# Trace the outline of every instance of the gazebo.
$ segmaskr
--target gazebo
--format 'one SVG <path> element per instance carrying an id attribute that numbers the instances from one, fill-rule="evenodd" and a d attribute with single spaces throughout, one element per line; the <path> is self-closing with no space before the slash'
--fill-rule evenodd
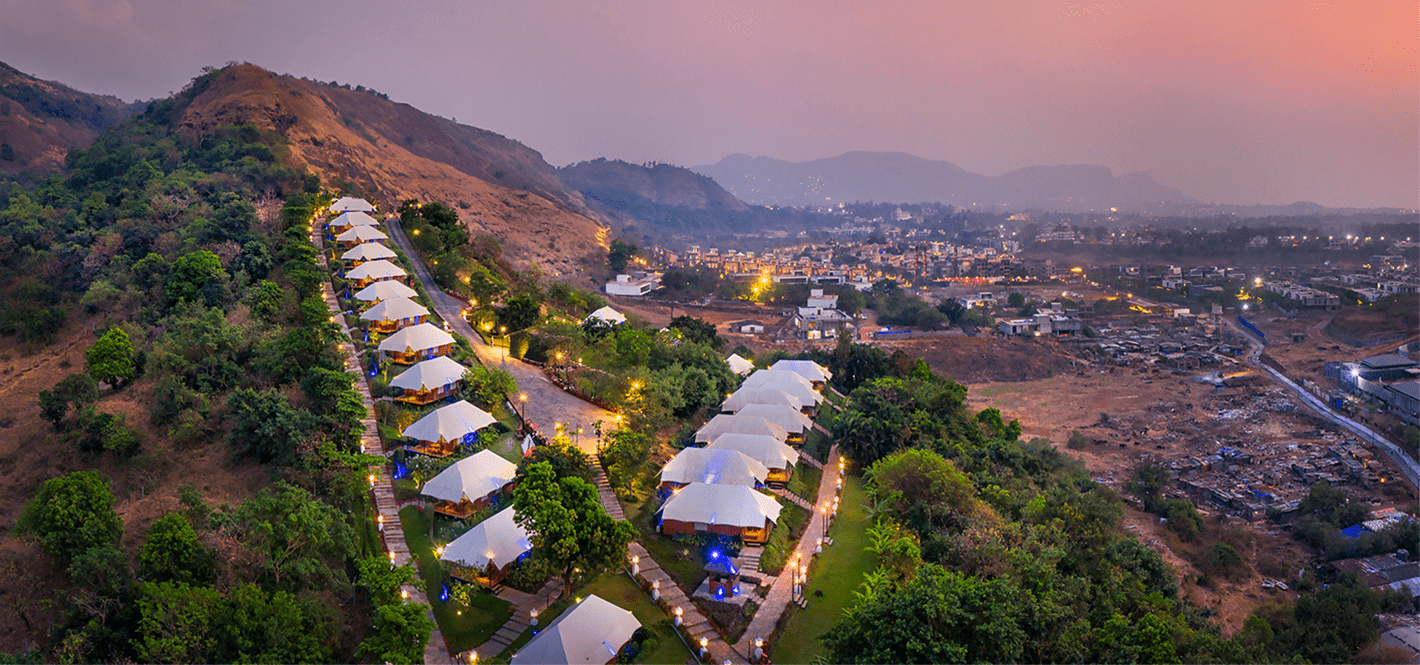
<path id="1" fill-rule="evenodd" d="M 366 307 L 390 298 L 413 298 L 417 296 L 417 292 L 412 288 L 398 281 L 385 281 L 374 283 L 355 293 L 353 297 Z"/>
<path id="2" fill-rule="evenodd" d="M 435 512 L 459 519 L 465 518 L 492 503 L 496 495 L 512 484 L 517 467 L 490 450 L 486 449 L 458 461 L 427 482 L 420 491 L 421 495 L 435 499 Z"/>
<path id="3" fill-rule="evenodd" d="M 417 363 L 391 380 L 389 386 L 405 391 L 397 400 L 418 405 L 424 405 L 455 394 L 461 386 L 462 379 L 468 368 L 446 356 L 441 356 Z"/>
<path id="4" fill-rule="evenodd" d="M 439 458 L 450 456 L 460 443 L 470 442 L 477 431 L 497 422 L 493 416 L 464 400 L 460 400 L 439 408 L 420 419 L 401 432 L 402 436 L 414 439 L 421 444 L 408 448 L 413 452 Z"/>
<path id="5" fill-rule="evenodd" d="M 373 260 L 364 262 L 350 270 L 346 273 L 346 278 L 353 282 L 356 288 L 363 288 L 374 282 L 387 281 L 401 281 L 408 273 L 398 266 L 386 260 Z"/>
<path id="6" fill-rule="evenodd" d="M 739 591 L 740 572 L 729 557 L 719 552 L 712 552 L 711 558 L 702 569 L 708 574 L 707 582 L 709 595 L 713 598 L 720 599 L 737 595 Z"/>
<path id="7" fill-rule="evenodd" d="M 613 326 L 626 323 L 627 319 L 622 313 L 609 306 L 605 306 L 593 312 L 584 319 L 584 323 L 597 323 L 602 325 Z"/>
<path id="8" fill-rule="evenodd" d="M 444 547 L 439 560 L 452 564 L 454 576 L 467 581 L 478 581 L 494 585 L 503 578 L 510 566 L 532 550 L 528 532 L 514 520 L 514 509 L 510 507 L 479 523 Z M 466 571 L 474 574 L 463 576 L 458 573 Z"/>
<path id="9" fill-rule="evenodd" d="M 361 314 L 360 319 L 371 322 L 371 330 L 382 333 L 391 333 L 409 326 L 425 323 L 429 313 L 428 309 L 409 298 L 392 298 L 381 301 Z"/>
<path id="10" fill-rule="evenodd" d="M 398 257 L 394 251 L 383 245 L 375 243 L 363 243 L 341 254 L 341 259 L 353 268 L 367 261 L 392 259 Z"/>
<path id="11" fill-rule="evenodd" d="M 426 322 L 398 330 L 382 341 L 377 348 L 395 362 L 402 364 L 412 364 L 418 361 L 445 355 L 451 352 L 454 341 L 451 335 L 434 325 Z"/>

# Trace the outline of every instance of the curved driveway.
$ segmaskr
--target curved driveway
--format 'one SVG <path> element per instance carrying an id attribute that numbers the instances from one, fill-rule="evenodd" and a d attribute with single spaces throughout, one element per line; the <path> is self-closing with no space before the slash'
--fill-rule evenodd
<path id="1" fill-rule="evenodd" d="M 485 344 L 480 336 L 474 332 L 461 313 L 467 303 L 445 293 L 438 288 L 431 274 L 413 249 L 397 218 L 391 218 L 386 221 L 386 227 L 392 239 L 404 251 L 417 277 L 423 285 L 436 311 L 450 326 L 454 333 L 462 335 L 468 340 L 481 362 L 486 366 L 504 368 L 516 378 L 520 392 L 527 394 L 526 415 L 545 435 L 552 435 L 556 423 L 567 423 L 570 431 L 574 433 L 579 426 L 585 431 L 582 435 L 572 437 L 578 447 L 589 454 L 595 454 L 598 444 L 593 423 L 600 421 L 609 426 L 615 416 L 610 412 L 570 395 L 551 382 L 540 368 L 509 358 L 506 350 L 495 348 Z"/>

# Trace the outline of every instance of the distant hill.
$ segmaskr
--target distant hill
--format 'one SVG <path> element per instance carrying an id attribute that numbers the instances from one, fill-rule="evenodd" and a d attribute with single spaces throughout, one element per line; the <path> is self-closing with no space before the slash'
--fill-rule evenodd
<path id="1" fill-rule="evenodd" d="M 4 63 L 0 63 L 0 172 L 51 171 L 62 167 L 69 149 L 88 147 L 102 131 L 144 108 L 142 102 L 127 103 L 115 97 L 91 94 L 75 90 L 59 83 L 42 80 L 18 71 Z"/>
<path id="2" fill-rule="evenodd" d="M 536 151 L 501 135 L 426 114 L 407 104 L 393 102 L 371 91 L 348 89 L 276 74 L 247 63 L 225 68 L 201 84 L 203 88 L 174 121 L 182 133 L 196 137 L 223 125 L 250 124 L 280 133 L 288 143 L 291 166 L 305 168 L 322 177 L 326 185 L 349 183 L 385 210 L 393 210 L 402 200 L 441 201 L 453 207 L 472 232 L 489 234 L 500 239 L 510 260 L 536 262 L 554 274 L 573 270 L 600 255 L 605 227 L 595 219 L 579 195 L 562 184 L 554 168 Z"/>
<path id="3" fill-rule="evenodd" d="M 582 193 L 615 193 L 634 196 L 656 204 L 700 210 L 717 209 L 745 212 L 749 207 L 710 178 L 685 168 L 667 164 L 637 165 L 618 160 L 599 159 L 582 162 L 558 169 L 558 174 L 565 185 Z"/>
<path id="4" fill-rule="evenodd" d="M 1046 209 L 1064 211 L 1105 210 L 1112 207 L 1134 212 L 1174 212 L 1181 207 L 1196 207 L 1200 203 L 1180 190 L 1157 183 L 1148 171 L 1115 177 L 1107 167 L 1079 165 L 1025 167 L 994 177 L 972 173 L 948 162 L 928 160 L 901 152 L 851 152 L 835 157 L 799 163 L 740 154 L 729 155 L 714 165 L 692 167 L 696 172 L 710 176 L 743 201 L 763 205 L 825 205 L 853 201 L 938 202 L 964 207 L 1011 209 Z"/>

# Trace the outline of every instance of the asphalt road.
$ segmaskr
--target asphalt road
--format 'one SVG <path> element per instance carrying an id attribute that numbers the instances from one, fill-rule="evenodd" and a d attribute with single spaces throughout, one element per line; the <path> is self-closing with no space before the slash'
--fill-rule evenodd
<path id="1" fill-rule="evenodd" d="M 405 253 L 437 312 L 450 326 L 453 332 L 466 338 L 484 366 L 504 368 L 516 378 L 520 392 L 529 396 L 525 404 L 519 403 L 515 394 L 513 401 L 520 408 L 526 407 L 526 415 L 545 435 L 552 436 L 557 423 L 565 423 L 570 434 L 581 427 L 584 434 L 571 437 L 578 447 L 589 454 L 596 452 L 598 442 L 593 424 L 599 421 L 608 427 L 615 418 L 614 414 L 571 395 L 552 383 L 539 368 L 508 357 L 507 351 L 486 345 L 461 315 L 466 303 L 445 293 L 437 287 L 430 272 L 415 253 L 397 219 L 388 219 L 386 229 L 391 238 Z"/>

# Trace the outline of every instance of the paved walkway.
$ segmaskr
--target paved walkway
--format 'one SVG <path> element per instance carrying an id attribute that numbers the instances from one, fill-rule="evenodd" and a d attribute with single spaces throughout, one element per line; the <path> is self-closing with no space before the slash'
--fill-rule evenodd
<path id="1" fill-rule="evenodd" d="M 599 455 L 593 455 L 592 462 L 595 474 L 594 483 L 598 491 L 600 503 L 609 515 L 615 520 L 622 521 L 626 519 L 623 509 L 615 495 L 604 472 Z"/>
<path id="2" fill-rule="evenodd" d="M 768 643 L 781 616 L 793 599 L 793 573 L 787 565 L 773 582 L 765 601 L 756 612 L 734 650 L 742 654 L 751 648 L 756 637 Z M 813 511 L 811 518 L 794 552 L 801 561 L 808 561 L 813 557 L 816 542 L 824 531 L 824 514 L 819 511 Z M 839 460 L 841 456 L 835 444 L 830 450 L 822 477 L 818 496 L 825 499 L 834 496 L 839 475 Z"/>
<path id="3" fill-rule="evenodd" d="M 508 587 L 501 588 L 495 595 L 512 604 L 513 614 L 509 619 L 489 640 L 470 651 L 466 651 L 458 655 L 457 662 L 469 662 L 469 654 L 477 653 L 477 660 L 487 662 L 507 648 L 531 625 L 531 611 L 535 609 L 540 611 L 545 609 L 556 599 L 562 595 L 563 582 L 559 577 L 553 577 L 534 595 Z"/>
<path id="4" fill-rule="evenodd" d="M 639 542 L 633 541 L 628 548 L 629 555 L 638 557 L 635 576 L 642 578 L 649 584 L 659 584 L 660 596 L 672 618 L 676 608 L 682 609 L 682 625 L 690 643 L 693 652 L 698 656 L 699 642 L 702 638 L 707 640 L 708 657 L 701 662 L 722 663 L 748 663 L 742 651 L 737 653 L 721 636 L 707 617 L 698 610 L 678 584 L 654 561 L 649 552 Z"/>
<path id="5" fill-rule="evenodd" d="M 342 335 L 339 345 L 346 372 L 354 372 L 360 379 L 352 383 L 360 395 L 365 409 L 365 417 L 361 418 L 362 427 L 361 444 L 365 452 L 383 456 L 387 453 L 379 436 L 373 410 L 374 405 L 357 352 L 351 341 L 351 331 L 347 325 L 329 279 L 321 282 L 322 294 L 329 310 L 340 327 Z M 372 492 L 377 513 L 382 519 L 381 531 L 386 551 L 394 555 L 392 561 L 398 565 L 407 565 L 413 560 L 403 532 L 391 480 L 386 471 L 384 464 L 371 468 Z M 425 647 L 424 663 L 429 664 L 448 664 L 452 661 L 444 638 L 430 607 L 426 615 L 435 626 Z M 322 238 L 323 224 L 313 224 L 315 228 L 311 235 L 311 242 L 320 249 L 319 266 L 331 275 L 331 269 L 326 260 Z M 412 598 L 419 598 L 420 591 L 410 584 L 402 588 Z"/>
<path id="6" fill-rule="evenodd" d="M 388 219 L 386 230 L 391 239 L 404 251 L 415 274 L 422 284 L 438 315 L 446 321 L 454 332 L 463 336 L 468 340 L 481 362 L 486 366 L 506 369 L 516 378 L 520 392 L 527 393 L 526 414 L 545 436 L 553 436 L 555 423 L 569 424 L 571 432 L 581 426 L 585 432 L 574 440 L 577 446 L 589 454 L 595 453 L 598 446 L 592 423 L 601 421 L 608 430 L 615 417 L 612 413 L 573 396 L 551 382 L 541 369 L 509 357 L 507 351 L 487 345 L 461 315 L 467 303 L 440 290 L 427 268 L 418 257 L 396 219 Z"/>

